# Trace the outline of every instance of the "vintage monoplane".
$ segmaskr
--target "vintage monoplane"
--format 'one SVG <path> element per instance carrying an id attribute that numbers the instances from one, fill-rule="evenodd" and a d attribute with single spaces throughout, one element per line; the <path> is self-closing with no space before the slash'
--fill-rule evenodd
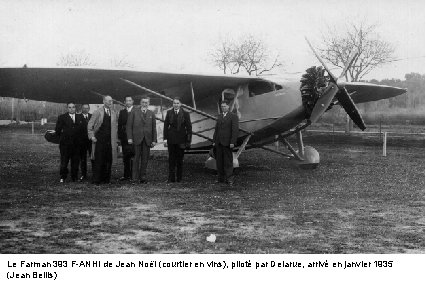
<path id="1" fill-rule="evenodd" d="M 211 151 L 216 115 L 220 112 L 219 103 L 223 98 L 232 101 L 231 110 L 237 113 L 239 117 L 240 132 L 234 155 L 234 166 L 238 166 L 238 158 L 245 149 L 260 148 L 294 159 L 300 165 L 316 167 L 319 162 L 319 153 L 312 147 L 304 146 L 301 131 L 316 122 L 328 110 L 336 105 L 342 106 L 355 124 L 362 130 L 367 128 L 355 104 L 389 98 L 405 93 L 405 89 L 387 86 L 356 82 L 343 82 L 342 78 L 353 60 L 350 60 L 339 78 L 335 77 L 308 42 L 313 52 L 323 66 L 309 68 L 299 81 L 277 83 L 263 78 L 208 75 L 177 74 L 158 72 L 149 72 L 84 68 L 0 68 L 0 95 L 3 96 L 61 103 L 69 102 L 97 104 L 101 101 L 99 95 L 110 95 L 117 101 L 122 101 L 127 94 L 136 97 L 147 93 L 152 97 L 160 98 L 162 104 L 176 96 L 181 97 L 183 107 L 190 111 L 193 128 L 193 140 L 188 153 L 205 153 Z M 290 153 L 281 152 L 264 146 L 278 140 L 286 144 Z M 296 134 L 298 149 L 293 148 L 286 138 Z M 215 168 L 215 160 L 211 156 L 206 162 L 207 167 Z M 358 53 L 354 52 L 351 58 L 355 58 Z"/>

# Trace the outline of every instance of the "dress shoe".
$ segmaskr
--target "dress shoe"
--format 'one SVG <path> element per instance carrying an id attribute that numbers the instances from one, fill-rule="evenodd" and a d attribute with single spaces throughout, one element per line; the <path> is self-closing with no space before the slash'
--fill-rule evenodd
<path id="1" fill-rule="evenodd" d="M 174 180 L 168 179 L 166 183 L 174 183 L 176 181 Z"/>
<path id="2" fill-rule="evenodd" d="M 118 179 L 120 180 L 118 181 L 125 181 L 131 179 L 126 177 L 122 177 Z"/>
<path id="3" fill-rule="evenodd" d="M 146 184 L 147 182 L 147 180 L 145 179 L 141 179 L 140 182 L 142 184 Z"/>

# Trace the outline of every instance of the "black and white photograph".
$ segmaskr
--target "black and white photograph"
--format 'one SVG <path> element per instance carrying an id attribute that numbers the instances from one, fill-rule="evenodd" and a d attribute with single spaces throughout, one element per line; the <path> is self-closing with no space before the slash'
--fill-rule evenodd
<path id="1" fill-rule="evenodd" d="M 383 255 L 425 255 L 425 2 L 421 0 L 336 1 L 332 0 L 194 1 L 108 0 L 102 1 L 0 0 L 0 246 L 0 255 L 65 254 L 247 255 Z"/>

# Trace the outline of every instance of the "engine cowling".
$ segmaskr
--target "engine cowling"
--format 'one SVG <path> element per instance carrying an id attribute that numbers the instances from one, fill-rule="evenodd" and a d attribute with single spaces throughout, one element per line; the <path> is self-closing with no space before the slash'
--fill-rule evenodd
<path id="1" fill-rule="evenodd" d="M 325 74 L 325 70 L 322 66 L 315 67 L 317 66 L 312 66 L 306 70 L 306 73 L 302 75 L 300 88 L 302 99 L 303 106 L 305 107 L 305 118 L 309 119 L 316 103 L 320 97 L 323 89 L 327 87 L 329 79 Z"/>

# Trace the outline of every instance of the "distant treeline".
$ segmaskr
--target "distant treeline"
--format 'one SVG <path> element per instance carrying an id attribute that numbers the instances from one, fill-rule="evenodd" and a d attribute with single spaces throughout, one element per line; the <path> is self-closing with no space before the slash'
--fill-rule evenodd
<path id="1" fill-rule="evenodd" d="M 40 118 L 47 118 L 48 122 L 56 122 L 58 116 L 67 111 L 66 104 L 65 104 L 37 101 L 21 99 L 15 99 L 7 97 L 0 97 L 0 120 L 6 120 L 25 121 L 29 122 L 42 119 Z"/>
<path id="2" fill-rule="evenodd" d="M 395 79 L 385 79 L 380 81 L 374 80 L 368 81 L 371 83 L 399 87 L 407 89 L 407 93 L 393 98 L 374 102 L 370 102 L 357 105 L 364 119 L 367 124 L 379 124 L 380 122 L 384 124 L 425 124 L 425 75 L 416 73 L 405 74 L 405 80 Z M 66 112 L 66 105 L 64 104 L 0 97 L 0 120 L 18 120 L 29 122 L 43 118 L 47 118 L 48 122 L 56 122 L 58 115 Z M 340 124 L 345 124 L 346 114 L 342 108 L 335 107 L 326 113 L 321 120 L 322 122 Z M 13 101 L 13 116 L 12 113 L 12 99 Z"/>

